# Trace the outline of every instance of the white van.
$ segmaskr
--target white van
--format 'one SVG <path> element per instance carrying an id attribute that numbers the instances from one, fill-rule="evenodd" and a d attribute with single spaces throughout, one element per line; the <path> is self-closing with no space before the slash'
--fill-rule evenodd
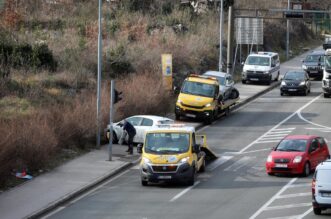
<path id="1" fill-rule="evenodd" d="M 242 83 L 245 84 L 249 81 L 256 82 L 264 82 L 268 84 L 269 85 L 273 80 L 276 81 L 279 79 L 280 71 L 280 64 L 279 57 L 278 53 L 270 52 L 259 52 L 256 54 L 250 54 L 247 58 L 244 64 L 242 75 Z"/>
<path id="2" fill-rule="evenodd" d="M 316 215 L 320 215 L 322 210 L 327 210 L 325 209 L 331 208 L 331 161 L 330 159 L 321 163 L 317 166 L 313 177 L 312 186 L 312 198 L 313 210 Z"/>

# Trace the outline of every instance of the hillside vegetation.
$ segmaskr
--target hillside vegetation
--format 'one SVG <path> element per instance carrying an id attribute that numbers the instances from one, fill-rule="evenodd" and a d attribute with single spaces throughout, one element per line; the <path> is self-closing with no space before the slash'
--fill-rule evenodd
<path id="1" fill-rule="evenodd" d="M 96 83 L 97 61 L 98 12 L 96 2 L 85 0 L 7 0 L 1 9 L 0 34 L 0 186 L 9 186 L 14 178 L 11 173 L 27 168 L 31 174 L 37 174 L 94 146 L 96 129 Z M 219 29 L 219 14 L 215 7 L 210 8 L 207 13 L 197 14 L 189 7 L 181 6 L 177 1 L 165 0 L 122 0 L 119 4 L 103 2 L 103 16 L 102 117 L 102 128 L 109 120 L 109 84 L 111 79 L 117 79 L 117 89 L 123 92 L 123 100 L 116 105 L 116 120 L 135 114 L 149 114 L 164 115 L 173 110 L 173 96 L 163 89 L 161 77 L 161 53 L 169 53 L 173 54 L 173 70 L 175 76 L 184 76 L 189 72 L 202 72 L 209 69 L 216 69 L 218 65 Z M 285 49 L 285 28 L 284 21 L 266 21 L 265 26 L 265 49 L 281 52 Z M 298 21 L 292 28 L 293 49 L 296 42 L 303 47 L 315 38 L 304 23 Z"/>

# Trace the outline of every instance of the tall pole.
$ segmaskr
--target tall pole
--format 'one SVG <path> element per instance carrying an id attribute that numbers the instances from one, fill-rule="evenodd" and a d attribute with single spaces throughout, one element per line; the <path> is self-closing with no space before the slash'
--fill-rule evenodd
<path id="1" fill-rule="evenodd" d="M 286 38 L 286 58 L 288 61 L 289 57 L 289 31 L 290 21 L 287 17 L 287 23 Z M 288 10 L 290 10 L 290 0 L 288 0 Z"/>
<path id="2" fill-rule="evenodd" d="M 111 80 L 110 95 L 110 117 L 109 122 L 110 126 L 109 131 L 109 140 L 108 153 L 109 161 L 113 160 L 112 159 L 112 148 L 113 130 L 113 124 L 114 106 L 114 101 L 115 81 L 113 80 Z"/>
<path id="3" fill-rule="evenodd" d="M 230 6 L 228 10 L 228 31 L 227 48 L 227 73 L 230 74 L 232 73 L 232 67 L 233 50 L 232 51 L 233 45 L 233 13 L 232 6 Z"/>
<path id="4" fill-rule="evenodd" d="M 223 44 L 223 23 L 224 19 L 223 10 L 223 0 L 221 0 L 220 13 L 220 48 L 219 53 L 220 51 L 219 58 L 219 71 L 222 71 L 223 55 L 222 56 Z"/>
<path id="5" fill-rule="evenodd" d="M 98 23 L 99 21 L 98 29 L 99 27 L 98 36 L 98 65 L 97 84 L 97 137 L 97 141 L 96 144 L 98 149 L 100 146 L 100 132 L 101 112 L 101 100 L 100 96 L 101 90 L 101 78 L 102 60 L 101 62 L 102 56 L 102 26 L 101 22 L 102 14 L 102 0 L 99 0 L 99 16 Z"/>

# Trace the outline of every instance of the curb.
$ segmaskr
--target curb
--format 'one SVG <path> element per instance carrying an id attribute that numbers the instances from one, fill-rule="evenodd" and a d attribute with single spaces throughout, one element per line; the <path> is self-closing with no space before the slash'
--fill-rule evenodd
<path id="1" fill-rule="evenodd" d="M 100 177 L 93 182 L 83 187 L 64 196 L 50 204 L 43 208 L 23 218 L 32 219 L 40 218 L 58 207 L 71 200 L 75 198 L 92 189 L 92 188 L 101 184 L 125 170 L 126 170 L 131 167 L 138 163 L 140 160 L 140 158 L 131 162 L 124 163 L 123 165 L 111 172 L 105 175 Z"/>

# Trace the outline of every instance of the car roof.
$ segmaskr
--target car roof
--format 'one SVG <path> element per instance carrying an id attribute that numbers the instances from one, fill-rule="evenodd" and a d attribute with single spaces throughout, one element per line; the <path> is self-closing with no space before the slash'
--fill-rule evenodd
<path id="1" fill-rule="evenodd" d="M 203 74 L 204 75 L 215 76 L 222 77 L 226 77 L 227 75 L 227 73 L 226 72 L 214 71 L 208 71 Z"/>
<path id="2" fill-rule="evenodd" d="M 289 135 L 284 138 L 285 139 L 296 139 L 307 140 L 312 139 L 317 137 L 319 136 L 309 135 Z"/>
<path id="3" fill-rule="evenodd" d="M 131 116 L 127 118 L 136 117 L 141 117 L 150 119 L 155 120 L 174 120 L 166 117 L 157 116 L 153 115 L 133 115 L 135 116 Z"/>
<path id="4" fill-rule="evenodd" d="M 305 71 L 301 70 L 290 70 L 285 73 L 305 73 Z"/>
<path id="5" fill-rule="evenodd" d="M 327 159 L 329 160 L 326 160 L 319 164 L 316 168 L 318 170 L 324 169 L 327 170 L 331 170 L 331 159 Z"/>
<path id="6" fill-rule="evenodd" d="M 315 50 L 311 52 L 307 55 L 324 55 L 325 53 L 325 51 L 323 50 Z"/>
<path id="7" fill-rule="evenodd" d="M 278 53 L 272 52 L 261 51 L 257 53 L 253 53 L 249 54 L 249 56 L 253 56 L 266 57 L 271 57 L 277 55 L 278 55 Z"/>

